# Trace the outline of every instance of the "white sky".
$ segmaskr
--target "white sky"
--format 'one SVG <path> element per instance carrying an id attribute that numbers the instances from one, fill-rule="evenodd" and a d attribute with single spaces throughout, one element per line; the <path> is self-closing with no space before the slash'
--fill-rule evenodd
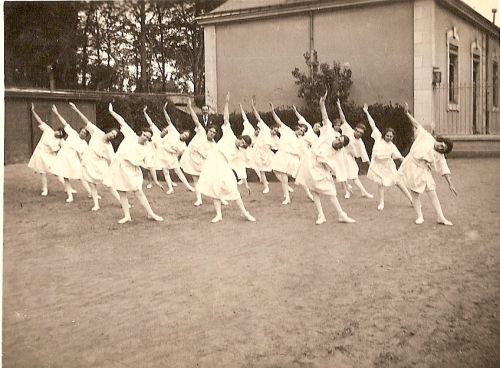
<path id="1" fill-rule="evenodd" d="M 495 19 L 495 23 L 497 26 L 500 25 L 500 0 L 461 0 L 466 3 L 489 20 L 492 21 L 492 14 L 491 9 L 496 7 L 497 11 Z"/>

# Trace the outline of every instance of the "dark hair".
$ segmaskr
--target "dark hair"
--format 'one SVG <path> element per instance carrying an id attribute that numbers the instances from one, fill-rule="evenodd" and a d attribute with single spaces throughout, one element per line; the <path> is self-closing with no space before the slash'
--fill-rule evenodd
<path id="1" fill-rule="evenodd" d="M 449 139 L 441 136 L 437 136 L 439 137 L 436 137 L 436 141 L 439 142 L 445 143 L 446 147 L 446 148 L 443 153 L 446 154 L 450 153 L 452 151 L 453 147 L 453 142 Z"/>
<path id="2" fill-rule="evenodd" d="M 304 124 L 299 124 L 297 125 L 301 128 L 304 128 L 304 132 L 307 132 L 308 130 L 308 126 Z"/>
<path id="3" fill-rule="evenodd" d="M 382 134 L 382 138 L 386 137 L 385 136 L 388 132 L 392 132 L 395 139 L 396 135 L 395 131 L 394 129 L 389 127 L 389 128 L 384 129 L 383 133 Z"/>
<path id="4" fill-rule="evenodd" d="M 190 137 L 191 135 L 191 131 L 188 129 L 184 129 L 179 133 L 181 134 L 185 132 L 188 132 Z"/>
<path id="5" fill-rule="evenodd" d="M 364 131 L 366 130 L 366 126 L 362 123 L 357 123 L 359 124 L 356 124 L 355 128 L 358 129 L 360 129 Z"/>
<path id="6" fill-rule="evenodd" d="M 333 118 L 332 125 L 342 125 L 342 123 L 341 119 L 337 118 L 335 118 L 334 120 Z"/>
<path id="7" fill-rule="evenodd" d="M 343 136 L 343 147 L 345 147 L 349 144 L 350 140 L 348 136 L 344 135 L 341 135 L 342 138 Z"/>
<path id="8" fill-rule="evenodd" d="M 250 136 L 246 135 L 242 135 L 237 138 L 239 139 L 243 139 L 247 146 L 247 147 L 251 145 L 252 144 L 252 140 Z"/>
<path id="9" fill-rule="evenodd" d="M 153 133 L 151 129 L 152 128 L 146 127 L 142 127 L 140 131 L 142 133 L 140 134 L 145 133 L 150 133 L 152 135 Z"/>
<path id="10" fill-rule="evenodd" d="M 277 128 L 279 129 L 279 125 L 275 123 L 273 123 L 269 125 L 269 127 L 271 130 Z"/>
<path id="11" fill-rule="evenodd" d="M 281 134 L 278 130 L 276 133 L 276 136 L 279 138 L 281 138 Z"/>
<path id="12" fill-rule="evenodd" d="M 213 129 L 217 132 L 216 133 L 218 132 L 218 128 L 217 125 L 216 125 L 212 123 L 208 125 L 207 125 L 206 129 L 207 131 L 211 129 Z"/>
<path id="13" fill-rule="evenodd" d="M 114 127 L 109 129 L 106 131 L 106 134 L 111 132 L 112 131 L 116 131 L 117 135 L 120 134 L 120 130 L 117 128 Z"/>

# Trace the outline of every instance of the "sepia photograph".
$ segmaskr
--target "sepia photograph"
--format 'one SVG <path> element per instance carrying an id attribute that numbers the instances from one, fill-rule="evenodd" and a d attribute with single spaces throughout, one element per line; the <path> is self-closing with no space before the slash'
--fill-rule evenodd
<path id="1" fill-rule="evenodd" d="M 237 368 L 500 368 L 500 39 L 499 0 L 82 0 L 78 1 L 3 1 L 3 243 L 1 367 L 10 368 Z"/>

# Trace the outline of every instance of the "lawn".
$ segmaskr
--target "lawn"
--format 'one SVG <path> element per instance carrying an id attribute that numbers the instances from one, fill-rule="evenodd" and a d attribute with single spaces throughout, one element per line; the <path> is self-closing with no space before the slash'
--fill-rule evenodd
<path id="1" fill-rule="evenodd" d="M 91 213 L 92 202 L 78 185 L 74 203 L 66 204 L 62 186 L 52 177 L 49 181 L 49 197 L 40 197 L 39 180 L 25 165 L 5 166 L 4 185 L 3 367 L 437 367 L 500 367 L 500 175 L 498 159 L 451 159 L 449 163 L 459 198 L 453 197 L 442 178 L 435 178 L 445 214 L 456 226 L 438 226 L 427 196 L 423 197 L 425 223 L 417 227 L 413 210 L 395 187 L 386 193 L 386 209 L 379 213 L 376 200 L 361 199 L 357 191 L 350 200 L 340 199 L 343 207 L 358 223 L 350 225 L 337 223 L 332 205 L 324 201 L 327 224 L 315 226 L 316 210 L 300 188 L 296 188 L 291 206 L 282 206 L 278 183 L 271 183 L 271 193 L 264 196 L 258 183 L 252 183 L 252 194 L 243 193 L 243 200 L 258 222 L 250 223 L 240 217 L 235 204 L 223 208 L 223 223 L 210 224 L 214 210 L 208 199 L 200 209 L 193 206 L 194 196 L 179 185 L 170 197 L 156 188 L 145 190 L 154 210 L 166 219 L 163 223 L 150 222 L 137 202 L 131 209 L 133 223 L 117 225 L 122 210 L 107 191 L 102 190 L 101 211 Z M 361 177 L 369 190 L 375 194 L 376 186 Z"/>

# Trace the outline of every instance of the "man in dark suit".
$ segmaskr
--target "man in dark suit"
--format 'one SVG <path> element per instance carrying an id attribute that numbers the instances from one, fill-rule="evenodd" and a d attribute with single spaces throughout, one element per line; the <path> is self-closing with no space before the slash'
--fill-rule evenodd
<path id="1" fill-rule="evenodd" d="M 209 115 L 209 109 L 206 105 L 202 107 L 202 116 L 200 120 L 200 123 L 204 126 L 205 130 L 207 130 L 207 126 L 210 124 Z"/>

